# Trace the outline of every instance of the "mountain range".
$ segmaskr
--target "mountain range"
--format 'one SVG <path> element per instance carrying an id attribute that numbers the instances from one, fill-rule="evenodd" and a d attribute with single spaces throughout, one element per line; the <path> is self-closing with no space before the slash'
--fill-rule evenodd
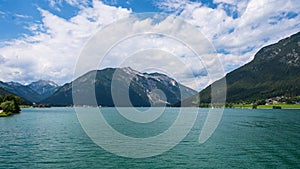
<path id="1" fill-rule="evenodd" d="M 163 74 L 157 73 L 142 73 L 127 67 L 125 68 L 108 68 L 100 70 L 91 71 L 83 75 L 72 82 L 64 85 L 56 92 L 53 95 L 42 101 L 43 104 L 57 105 L 64 106 L 73 104 L 72 91 L 75 84 L 77 89 L 74 91 L 76 95 L 82 98 L 77 105 L 91 105 L 90 98 L 95 93 L 97 105 L 106 106 L 116 106 L 113 97 L 119 99 L 118 106 L 130 106 L 130 100 L 133 106 L 142 106 L 146 107 L 151 106 L 171 105 L 176 103 L 197 93 L 197 92 L 177 82 L 173 79 Z M 115 95 L 111 94 L 112 86 L 116 86 L 113 89 Z M 129 95 L 129 99 L 125 97 Z"/>
<path id="2" fill-rule="evenodd" d="M 20 97 L 29 102 L 33 103 L 37 103 L 53 94 L 59 87 L 57 84 L 51 81 L 39 80 L 28 85 L 24 85 L 17 82 L 1 82 L 0 80 L 0 90 L 2 90 L 1 95 L 4 96 L 10 94 L 12 94 Z"/>
<path id="3" fill-rule="evenodd" d="M 73 105 L 72 93 L 83 98 L 76 104 L 83 105 L 90 105 L 89 101 L 92 94 L 96 96 L 97 105 L 105 106 L 116 106 L 114 102 L 113 98 L 120 98 L 117 106 L 131 106 L 128 102 L 121 100 L 126 100 L 126 93 L 128 92 L 129 98 L 133 106 L 145 106 L 178 105 L 183 102 L 185 106 L 197 106 L 201 103 L 210 103 L 211 99 L 211 86 L 223 81 L 227 82 L 227 102 L 232 103 L 251 102 L 279 96 L 300 96 L 300 32 L 299 32 L 274 44 L 264 47 L 256 53 L 252 61 L 229 73 L 224 77 L 217 81 L 198 93 L 195 91 L 179 83 L 175 80 L 163 74 L 157 73 L 142 73 L 128 67 L 124 68 L 109 68 L 91 71 L 79 77 L 73 81 L 62 86 L 59 86 L 55 83 L 51 81 L 41 80 L 25 85 L 15 82 L 0 82 L 0 95 L 5 96 L 9 94 L 20 96 L 23 103 L 38 103 L 63 106 Z M 111 93 L 113 84 L 113 89 L 114 93 Z"/>

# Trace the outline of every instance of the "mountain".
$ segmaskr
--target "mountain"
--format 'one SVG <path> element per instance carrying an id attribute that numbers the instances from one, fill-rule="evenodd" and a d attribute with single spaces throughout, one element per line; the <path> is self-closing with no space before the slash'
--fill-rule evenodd
<path id="1" fill-rule="evenodd" d="M 27 86 L 29 87 L 29 88 L 36 92 L 43 97 L 41 98 L 44 99 L 48 97 L 57 91 L 59 87 L 55 82 L 51 81 L 47 80 L 49 81 L 43 80 L 38 80 L 40 81 L 33 82 Z"/>
<path id="2" fill-rule="evenodd" d="M 226 75 L 227 87 L 227 102 L 231 103 L 246 102 L 254 102 L 258 100 L 270 98 L 278 96 L 300 96 L 300 32 L 282 40 L 277 43 L 264 47 L 257 53 L 252 61 L 245 65 L 231 72 Z M 210 86 L 200 92 L 200 99 L 202 103 L 209 103 L 210 101 L 211 86 Z M 197 101 L 197 95 L 189 99 L 189 101 Z M 211 85 L 213 85 L 224 79 L 223 78 Z"/>
<path id="3" fill-rule="evenodd" d="M 90 71 L 72 82 L 66 84 L 51 96 L 40 103 L 65 106 L 66 105 L 73 105 L 72 92 L 73 87 L 75 86 L 74 93 L 81 98 L 79 105 L 91 105 L 90 99 L 94 93 L 98 104 L 99 105 L 108 107 L 113 106 L 131 106 L 127 101 L 128 94 L 133 106 L 143 106 L 147 107 L 152 105 L 157 106 L 165 104 L 169 105 L 177 102 L 181 100 L 181 92 L 183 100 L 184 99 L 197 93 L 193 90 L 178 83 L 173 79 L 165 75 L 158 73 L 141 73 L 128 67 L 126 68 L 108 68 L 101 70 Z M 116 100 L 113 101 L 112 95 L 118 100 L 116 105 Z M 114 95 L 111 92 L 113 86 Z"/>
<path id="4" fill-rule="evenodd" d="M 16 82 L 6 82 L 8 83 L 2 82 L 0 80 L 0 87 L 9 92 L 15 95 L 19 96 L 28 100 L 31 102 L 37 102 L 41 100 L 42 98 L 43 97 L 36 92 L 27 86 L 21 84 Z"/>
<path id="5" fill-rule="evenodd" d="M 14 95 L 19 96 L 31 102 L 36 103 L 48 97 L 54 93 L 58 88 L 59 86 L 53 82 L 52 81 L 47 81 L 41 80 L 32 83 L 28 85 L 23 85 L 17 82 L 1 82 L 0 80 L 0 88 Z"/>
<path id="6" fill-rule="evenodd" d="M 7 91 L 1 87 L 0 88 L 0 96 L 4 99 L 5 96 L 10 95 L 15 95 Z M 19 101 L 21 105 L 30 105 L 31 103 L 31 102 L 21 97 L 20 96 L 20 100 Z"/>

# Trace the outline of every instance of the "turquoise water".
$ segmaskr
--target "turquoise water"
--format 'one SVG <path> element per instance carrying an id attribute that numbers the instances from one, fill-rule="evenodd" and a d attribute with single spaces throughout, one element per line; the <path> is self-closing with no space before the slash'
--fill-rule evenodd
<path id="1" fill-rule="evenodd" d="M 143 159 L 134 159 L 117 156 L 106 151 L 92 142 L 82 129 L 78 120 L 76 114 L 72 108 L 52 108 L 48 109 L 23 109 L 21 114 L 6 118 L 0 118 L 0 168 L 118 168 L 300 168 L 300 110 L 259 110 L 225 109 L 223 117 L 216 131 L 208 141 L 203 144 L 199 144 L 198 140 L 201 129 L 206 116 L 206 109 L 201 109 L 197 120 L 194 126 L 188 135 L 182 142 L 172 149 L 160 155 Z M 176 109 L 171 109 L 154 123 L 141 129 L 140 133 L 144 136 L 152 136 L 162 132 L 169 127 L 177 116 Z M 139 132 L 131 128 L 135 127 L 121 119 L 114 109 L 106 108 L 104 114 L 113 127 L 129 136 L 138 136 Z"/>

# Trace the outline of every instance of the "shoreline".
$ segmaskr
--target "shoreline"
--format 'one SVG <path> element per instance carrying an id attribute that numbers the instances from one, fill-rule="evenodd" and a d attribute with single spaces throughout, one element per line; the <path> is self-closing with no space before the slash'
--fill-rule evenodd
<path id="1" fill-rule="evenodd" d="M 272 110 L 276 110 L 276 108 L 268 107 L 259 107 L 255 108 L 249 107 L 245 106 L 247 107 L 166 107 L 169 108 L 191 108 L 208 109 L 212 109 L 210 108 L 216 109 L 220 108 L 221 109 L 261 109 Z M 53 108 L 86 108 L 98 108 L 95 106 L 87 106 L 89 107 L 83 106 L 74 107 L 70 106 L 61 106 L 43 107 L 36 107 L 26 106 L 24 107 L 20 107 L 23 109 L 29 109 L 27 108 L 34 109 L 43 109 L 48 108 L 46 109 Z M 298 106 L 293 108 L 288 107 L 288 108 L 285 107 L 277 108 L 277 110 L 300 110 L 300 104 L 298 108 Z M 121 108 L 152 108 L 150 107 L 118 107 Z M 115 107 L 97 107 L 100 108 L 117 108 Z M 162 108 L 160 107 L 151 107 L 154 108 Z"/>

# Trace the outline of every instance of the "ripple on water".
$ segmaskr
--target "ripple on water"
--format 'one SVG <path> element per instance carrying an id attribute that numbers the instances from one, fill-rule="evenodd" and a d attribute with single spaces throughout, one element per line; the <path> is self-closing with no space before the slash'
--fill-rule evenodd
<path id="1" fill-rule="evenodd" d="M 23 109 L 21 115 L 0 119 L 0 168 L 54 168 L 59 169 L 80 168 L 175 168 L 300 168 L 300 140 L 300 112 L 291 110 L 277 110 L 273 112 L 272 110 L 236 110 L 226 109 L 221 122 L 216 131 L 208 141 L 203 144 L 198 144 L 198 139 L 205 119 L 205 115 L 199 116 L 194 127 L 186 138 L 178 145 L 172 149 L 158 156 L 144 159 L 133 159 L 120 157 L 105 151 L 100 147 L 94 144 L 84 132 L 81 127 L 76 117 L 76 113 L 72 109 L 60 108 L 52 108 L 48 109 Z M 150 135 L 154 133 L 161 132 L 161 129 L 169 125 L 164 123 L 164 120 L 168 120 L 168 114 L 160 122 L 149 128 L 149 133 L 143 133 Z M 109 119 L 113 122 L 116 121 L 116 124 L 121 125 L 113 115 Z M 121 132 L 127 126 L 118 126 Z M 169 119 L 174 120 L 174 114 L 171 114 Z M 138 134 L 137 129 L 130 129 L 136 133 L 132 134 Z"/>

